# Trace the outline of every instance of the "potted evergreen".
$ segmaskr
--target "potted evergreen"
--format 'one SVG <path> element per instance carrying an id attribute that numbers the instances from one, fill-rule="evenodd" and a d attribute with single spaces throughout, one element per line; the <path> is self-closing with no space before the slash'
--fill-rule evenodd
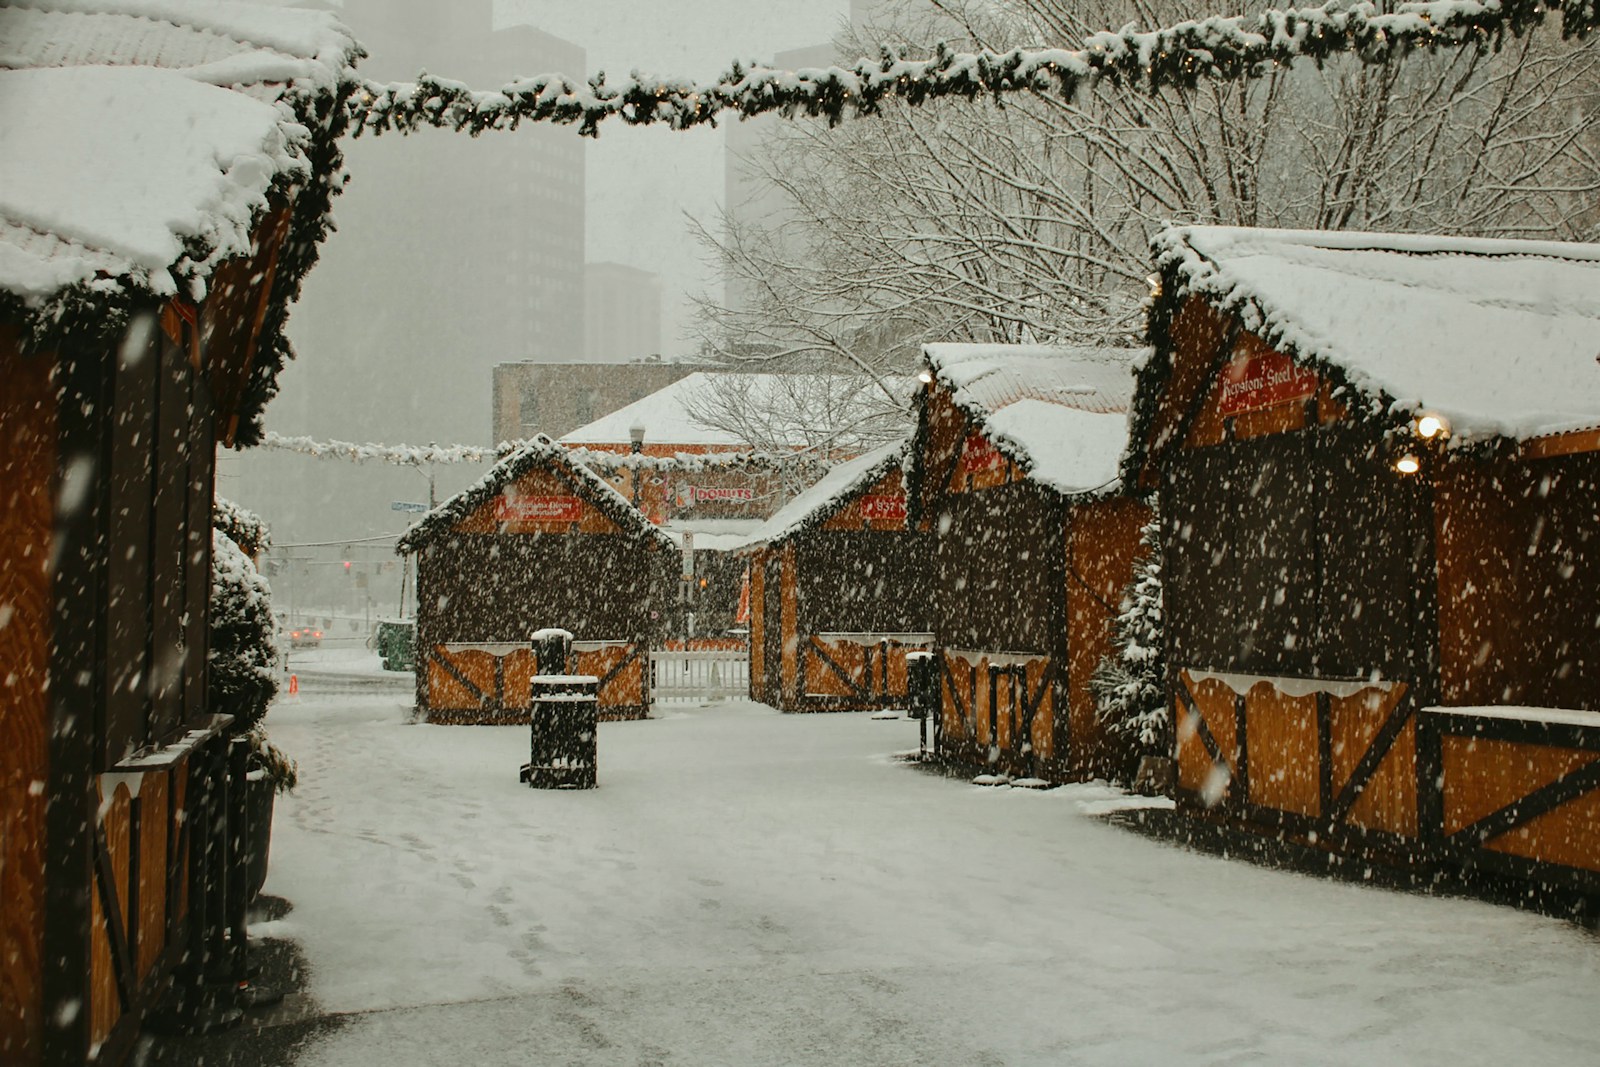
<path id="1" fill-rule="evenodd" d="M 266 879 L 272 815 L 276 793 L 294 788 L 297 778 L 297 765 L 269 741 L 262 720 L 278 689 L 276 628 L 271 609 L 269 586 L 247 554 L 222 529 L 213 530 L 213 549 L 208 696 L 209 707 L 235 716 L 234 730 L 248 739 L 250 748 L 247 800 L 249 807 L 249 896 L 253 899 Z"/>

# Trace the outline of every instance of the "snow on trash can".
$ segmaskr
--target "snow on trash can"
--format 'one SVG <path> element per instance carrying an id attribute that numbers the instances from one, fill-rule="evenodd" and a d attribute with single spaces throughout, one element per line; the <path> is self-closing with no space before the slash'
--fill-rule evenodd
<path id="1" fill-rule="evenodd" d="M 599 679 L 589 675 L 541 674 L 531 678 L 530 761 L 521 768 L 521 780 L 534 788 L 559 789 L 584 789 L 597 787 L 597 716 Z"/>
<path id="2" fill-rule="evenodd" d="M 565 629 L 551 627 L 538 630 L 531 635 L 532 647 L 540 676 L 557 676 L 566 675 L 573 664 L 572 651 L 573 634 Z"/>

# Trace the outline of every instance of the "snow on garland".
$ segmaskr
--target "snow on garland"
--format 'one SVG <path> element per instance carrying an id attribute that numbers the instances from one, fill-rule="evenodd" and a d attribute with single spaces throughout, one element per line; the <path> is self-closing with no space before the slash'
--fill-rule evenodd
<path id="1" fill-rule="evenodd" d="M 530 443 L 554 445 L 547 437 L 506 442 L 494 447 L 454 445 L 361 444 L 337 440 L 320 441 L 309 437 L 287 437 L 269 431 L 262 436 L 261 447 L 289 451 L 315 458 L 414 465 L 497 462 Z M 569 459 L 588 468 L 612 470 L 631 469 L 698 473 L 728 470 L 801 470 L 821 477 L 832 465 L 807 453 L 739 452 L 707 453 L 678 453 L 662 456 L 579 448 L 568 449 Z"/>
<path id="2" fill-rule="evenodd" d="M 678 130 L 716 122 L 718 114 L 733 111 L 746 118 L 771 112 L 839 121 L 848 115 L 872 115 L 886 99 L 899 98 L 914 106 L 934 98 L 991 96 L 998 102 L 1012 92 L 1053 92 L 1070 101 L 1081 88 L 1103 81 L 1156 91 L 1168 86 L 1191 87 L 1202 81 L 1257 78 L 1276 66 L 1346 54 L 1372 65 L 1400 60 L 1417 51 L 1447 48 L 1497 49 L 1507 33 L 1520 37 L 1559 8 L 1564 36 L 1583 38 L 1600 23 L 1600 0 L 1436 0 L 1400 4 L 1393 13 L 1380 13 L 1373 3 L 1334 0 L 1319 7 L 1269 9 L 1256 16 L 1209 17 L 1142 33 L 1130 28 L 1088 35 L 1079 49 L 1024 49 L 957 53 L 942 45 L 932 60 L 906 60 L 886 48 L 878 61 L 864 58 L 853 66 L 787 71 L 739 62 L 714 83 L 635 75 L 612 85 L 602 72 L 581 86 L 558 74 L 519 78 L 494 91 L 474 91 L 463 83 L 424 74 L 414 83 L 368 83 L 348 103 L 353 135 L 432 126 L 477 134 L 490 130 L 515 129 L 523 121 L 578 125 L 580 135 L 597 136 L 600 123 L 613 115 L 630 125 L 664 124 Z"/>
<path id="3" fill-rule="evenodd" d="M 338 459 L 359 462 L 378 461 L 401 465 L 421 466 L 431 464 L 478 463 L 496 461 L 508 450 L 505 445 L 498 448 L 463 445 L 389 445 L 374 443 L 361 444 L 337 440 L 319 441 L 307 436 L 288 437 L 269 431 L 262 436 L 261 447 L 289 451 L 323 459 Z"/>

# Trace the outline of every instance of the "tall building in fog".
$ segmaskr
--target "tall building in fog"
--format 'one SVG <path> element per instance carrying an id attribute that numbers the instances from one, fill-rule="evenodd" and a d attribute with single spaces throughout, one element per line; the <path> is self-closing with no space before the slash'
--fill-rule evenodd
<path id="1" fill-rule="evenodd" d="M 791 218 L 792 214 L 781 192 L 764 177 L 753 163 L 762 144 L 782 120 L 771 115 L 747 121 L 731 120 L 727 123 L 724 183 L 724 213 L 730 228 L 756 225 L 768 228 L 778 227 Z M 830 42 L 777 53 L 771 62 L 774 67 L 785 70 L 832 66 L 840 61 L 837 48 Z M 724 301 L 730 309 L 747 309 L 754 301 L 754 288 L 745 280 L 730 276 L 724 279 Z M 869 24 L 884 0 L 851 0 L 850 24 L 859 28 Z"/>
<path id="2" fill-rule="evenodd" d="M 662 285 L 657 274 L 618 263 L 599 262 L 587 264 L 585 270 L 585 301 L 586 317 L 584 359 L 589 362 L 616 363 L 634 361 L 659 355 L 661 351 L 661 323 Z"/>
<path id="3" fill-rule="evenodd" d="M 337 225 L 291 316 L 288 332 L 299 356 L 283 375 L 284 394 L 268 411 L 268 426 L 278 432 L 348 440 L 485 444 L 494 365 L 510 360 L 581 360 L 584 351 L 585 157 L 583 141 L 572 127 L 528 123 L 516 130 L 477 137 L 437 130 L 344 140 L 350 184 L 334 206 Z M 517 76 L 556 72 L 580 82 L 587 75 L 585 49 L 526 25 L 495 29 L 493 0 L 344 0 L 342 17 L 369 52 L 360 73 L 379 80 L 410 80 L 422 70 L 477 86 L 498 86 Z M 393 531 L 402 517 L 390 512 L 390 501 L 417 498 L 417 473 L 375 465 L 350 466 L 258 451 L 223 461 L 223 490 L 273 522 L 279 540 L 323 540 Z M 481 470 L 444 471 L 441 482 L 477 478 Z"/>

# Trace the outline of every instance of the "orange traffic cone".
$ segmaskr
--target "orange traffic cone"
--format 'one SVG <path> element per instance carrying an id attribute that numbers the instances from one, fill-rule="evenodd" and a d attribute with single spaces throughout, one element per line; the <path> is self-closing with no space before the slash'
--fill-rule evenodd
<path id="1" fill-rule="evenodd" d="M 291 674 L 289 678 L 288 690 L 288 694 L 292 696 L 298 695 L 299 688 L 297 675 Z"/>

